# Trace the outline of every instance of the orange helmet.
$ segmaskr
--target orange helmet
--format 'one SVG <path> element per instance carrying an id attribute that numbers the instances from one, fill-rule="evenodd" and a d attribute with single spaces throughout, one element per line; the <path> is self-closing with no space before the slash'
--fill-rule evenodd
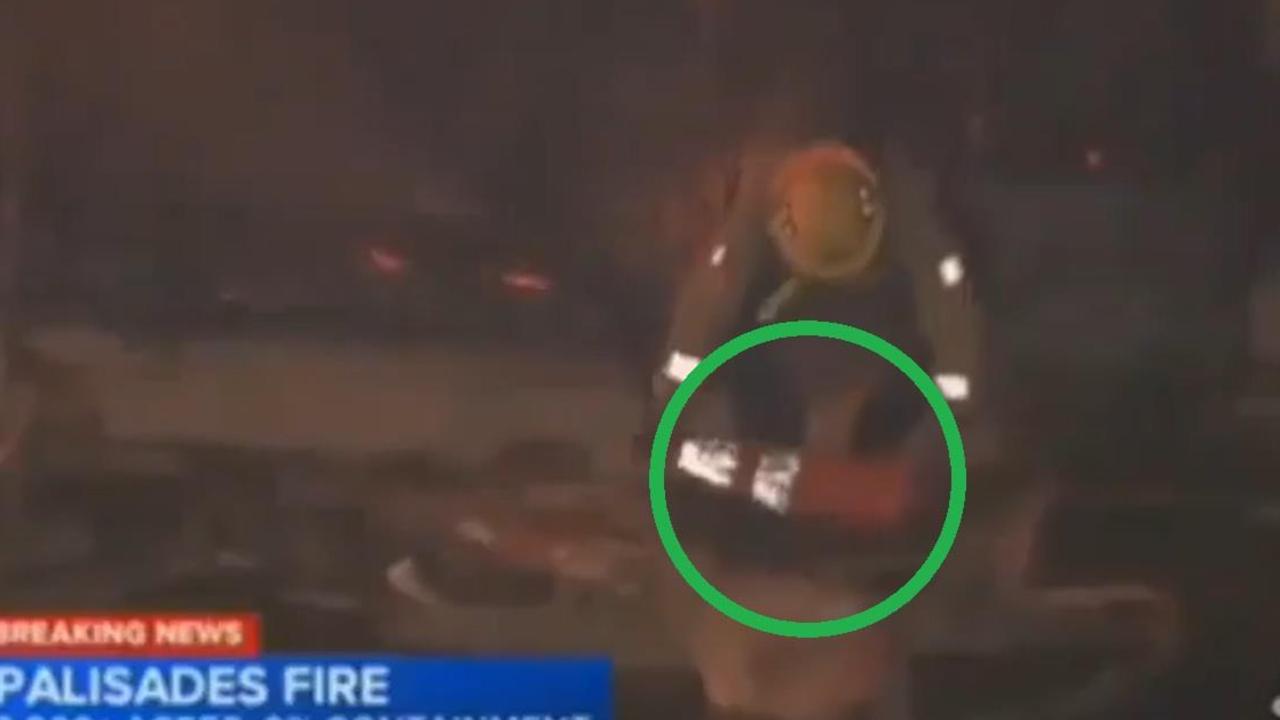
<path id="1" fill-rule="evenodd" d="M 830 281 L 856 278 L 870 270 L 881 255 L 885 220 L 884 206 L 877 174 L 860 154 L 843 144 L 829 142 L 817 144 L 793 153 L 785 159 L 774 177 L 772 188 L 773 213 L 769 226 L 770 234 L 777 248 L 796 275 L 817 280 Z"/>

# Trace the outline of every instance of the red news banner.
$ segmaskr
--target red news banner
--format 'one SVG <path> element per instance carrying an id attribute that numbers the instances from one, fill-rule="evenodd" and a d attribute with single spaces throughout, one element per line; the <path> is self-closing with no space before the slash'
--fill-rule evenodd
<path id="1" fill-rule="evenodd" d="M 116 657 L 181 658 L 249 658 L 258 656 L 261 649 L 261 626 L 259 617 L 249 614 L 138 614 L 134 615 L 52 615 L 0 616 L 0 657 L 84 657 L 105 658 Z"/>

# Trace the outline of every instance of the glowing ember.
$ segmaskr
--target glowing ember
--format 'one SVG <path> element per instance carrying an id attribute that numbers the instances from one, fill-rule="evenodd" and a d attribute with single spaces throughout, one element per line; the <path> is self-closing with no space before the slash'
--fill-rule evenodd
<path id="1" fill-rule="evenodd" d="M 520 271 L 509 271 L 503 275 L 502 280 L 504 285 L 512 289 L 528 292 L 537 293 L 549 292 L 553 287 L 552 281 L 545 276 L 536 273 Z"/>
<path id="2" fill-rule="evenodd" d="M 1089 148 L 1085 154 L 1085 160 L 1086 166 L 1089 170 L 1094 172 L 1102 170 L 1105 166 L 1106 162 L 1105 154 L 1101 149 L 1095 148 Z"/>
<path id="3" fill-rule="evenodd" d="M 385 248 L 371 248 L 368 253 L 369 261 L 376 270 L 383 274 L 396 276 L 404 274 L 407 268 L 407 261 L 400 255 Z"/>

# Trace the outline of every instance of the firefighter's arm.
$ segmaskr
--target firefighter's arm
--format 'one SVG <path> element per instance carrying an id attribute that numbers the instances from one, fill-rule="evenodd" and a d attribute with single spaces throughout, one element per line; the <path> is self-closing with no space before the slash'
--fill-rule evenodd
<path id="1" fill-rule="evenodd" d="M 661 363 L 654 376 L 653 396 L 659 412 L 679 384 L 703 358 L 731 336 L 745 302 L 749 284 L 767 252 L 769 239 L 766 234 L 769 182 L 777 159 L 764 154 L 744 160 L 736 195 L 706 257 L 699 258 L 687 276 L 676 302 Z"/>

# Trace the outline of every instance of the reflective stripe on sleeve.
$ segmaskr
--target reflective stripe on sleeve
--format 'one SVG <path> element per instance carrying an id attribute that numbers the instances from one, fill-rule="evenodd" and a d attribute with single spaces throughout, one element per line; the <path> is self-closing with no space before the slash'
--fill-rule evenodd
<path id="1" fill-rule="evenodd" d="M 719 267 L 723 264 L 727 254 L 727 246 L 724 244 L 719 244 L 714 247 L 710 257 L 710 265 L 713 267 Z"/>
<path id="2" fill-rule="evenodd" d="M 738 465 L 738 449 L 736 445 L 728 442 L 710 440 L 690 440 L 682 443 L 677 464 L 679 469 L 715 487 L 728 488 L 733 484 L 733 477 Z"/>
<path id="3" fill-rule="evenodd" d="M 740 450 L 737 444 L 720 440 L 686 440 L 681 444 L 677 465 L 680 470 L 710 486 L 725 489 L 732 487 L 740 462 Z M 779 514 L 785 514 L 789 509 L 801 468 L 800 454 L 796 452 L 769 452 L 760 456 L 753 475 L 750 496 L 756 502 Z"/>
<path id="4" fill-rule="evenodd" d="M 970 396 L 970 383 L 967 375 L 956 373 L 942 373 L 934 377 L 935 382 L 946 399 L 955 402 L 968 400 Z"/>
<path id="5" fill-rule="evenodd" d="M 799 453 L 789 452 L 775 452 L 762 455 L 753 478 L 752 495 L 753 499 L 778 513 L 786 513 L 789 507 L 801 464 Z"/>
<path id="6" fill-rule="evenodd" d="M 666 377 L 678 383 L 683 382 L 698 364 L 701 360 L 701 358 L 676 351 L 673 351 L 665 364 L 663 372 Z"/>
<path id="7" fill-rule="evenodd" d="M 966 271 L 964 263 L 961 257 L 957 254 L 952 253 L 941 259 L 938 265 L 938 272 L 940 280 L 943 286 L 949 288 L 958 286 L 962 283 L 966 275 Z"/>

